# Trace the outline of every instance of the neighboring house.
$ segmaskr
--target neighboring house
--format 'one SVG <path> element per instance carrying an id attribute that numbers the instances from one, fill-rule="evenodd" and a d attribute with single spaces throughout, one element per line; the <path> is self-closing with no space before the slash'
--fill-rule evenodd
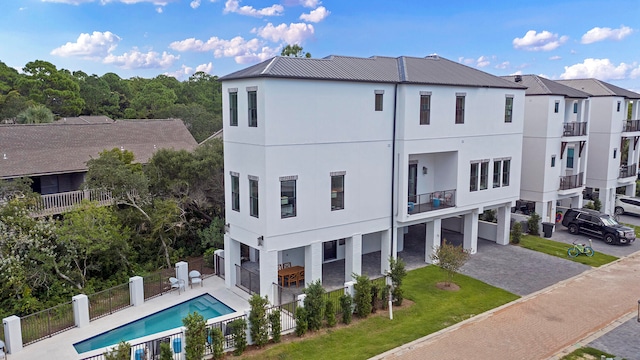
<path id="1" fill-rule="evenodd" d="M 602 203 L 602 211 L 610 214 L 614 214 L 616 189 L 624 186 L 626 195 L 635 195 L 637 172 L 640 154 L 640 148 L 638 142 L 640 138 L 640 94 L 636 93 L 596 79 L 577 79 L 573 80 L 559 80 L 558 83 L 580 90 L 589 94 L 591 104 L 588 146 L 588 158 L 586 182 L 588 190 L 599 189 L 599 198 Z M 627 117 L 630 105 L 632 110 L 631 118 Z"/>
<path id="2" fill-rule="evenodd" d="M 510 209 L 519 198 L 525 94 L 524 86 L 437 56 L 423 58 L 403 57 L 381 57 L 363 58 L 331 56 L 323 59 L 277 57 L 220 78 L 223 88 L 223 109 L 226 185 L 225 279 L 229 287 L 236 285 L 236 269 L 248 253 L 249 260 L 259 263 L 260 293 L 274 299 L 279 264 L 287 262 L 304 267 L 306 284 L 322 278 L 323 264 L 344 258 L 345 281 L 351 280 L 352 273 L 362 274 L 362 255 L 380 251 L 380 273 L 388 269 L 388 258 L 404 250 L 403 235 L 411 225 L 425 226 L 424 250 L 419 255 L 428 263 L 434 247 L 441 244 L 443 230 L 462 232 L 464 247 L 475 254 L 479 232 L 478 217 L 484 210 L 497 209 L 498 224 L 493 236 L 499 244 L 509 244 Z"/>
<path id="3" fill-rule="evenodd" d="M 521 199 L 526 202 L 533 202 L 536 213 L 540 215 L 543 222 L 556 223 L 556 206 L 575 207 L 582 207 L 582 198 L 587 170 L 588 129 L 590 110 L 589 94 L 584 92 L 537 75 L 504 76 L 504 78 L 527 87 L 526 93 L 523 140 L 522 175 L 520 183 Z"/>
<path id="4" fill-rule="evenodd" d="M 72 192 L 80 189 L 87 169 L 87 160 L 98 157 L 100 152 L 117 148 L 133 151 L 136 163 L 146 163 L 158 149 L 171 148 L 178 150 L 192 150 L 198 145 L 181 120 L 177 119 L 163 120 L 120 120 L 116 121 L 103 117 L 90 117 L 99 121 L 80 122 L 75 119 L 68 124 L 57 122 L 46 124 L 16 125 L 0 125 L 0 179 L 8 179 L 28 177 L 33 180 L 32 190 L 43 195 L 54 194 L 61 198 Z"/>

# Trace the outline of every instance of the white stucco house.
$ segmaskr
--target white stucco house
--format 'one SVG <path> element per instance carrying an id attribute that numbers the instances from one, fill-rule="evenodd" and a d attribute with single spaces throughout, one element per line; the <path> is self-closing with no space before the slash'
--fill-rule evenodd
<path id="1" fill-rule="evenodd" d="M 602 203 L 602 211 L 610 214 L 614 214 L 616 188 L 625 187 L 625 194 L 635 196 L 638 162 L 640 155 L 640 149 L 638 142 L 640 138 L 640 94 L 636 93 L 596 79 L 575 79 L 573 80 L 559 80 L 558 83 L 588 93 L 590 97 L 590 119 L 588 141 L 586 187 L 600 191 L 598 197 Z M 630 118 L 628 115 L 629 105 L 632 112 Z"/>
<path id="2" fill-rule="evenodd" d="M 582 199 L 587 171 L 588 135 L 590 108 L 589 94 L 546 78 L 535 75 L 516 75 L 503 78 L 526 86 L 524 125 L 523 139 L 522 176 L 520 182 L 521 200 L 533 202 L 535 212 L 541 216 L 542 222 L 556 223 L 556 205 L 567 207 L 582 207 Z"/>
<path id="3" fill-rule="evenodd" d="M 443 229 L 462 233 L 464 248 L 477 252 L 478 215 L 488 209 L 496 209 L 498 221 L 494 236 L 499 244 L 507 244 L 509 239 L 510 210 L 520 196 L 520 186 L 525 97 L 525 86 L 434 55 L 423 58 L 405 57 L 380 57 L 362 58 L 335 56 L 320 59 L 277 57 L 222 77 L 226 186 L 225 280 L 228 286 L 235 286 L 238 267 L 246 257 L 259 264 L 259 293 L 273 299 L 279 264 L 287 262 L 304 267 L 306 283 L 321 279 L 324 264 L 344 258 L 345 281 L 361 271 L 363 254 L 380 252 L 380 274 L 388 268 L 388 258 L 403 250 L 403 235 L 408 226 L 422 224 L 426 227 L 424 261 L 429 263 L 433 247 L 440 244 Z"/>

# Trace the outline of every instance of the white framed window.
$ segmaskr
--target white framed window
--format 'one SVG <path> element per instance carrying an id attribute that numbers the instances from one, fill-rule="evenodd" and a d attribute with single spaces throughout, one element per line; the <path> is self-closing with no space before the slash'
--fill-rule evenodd
<path id="1" fill-rule="evenodd" d="M 259 195 L 258 178 L 256 177 L 250 176 L 249 179 L 250 204 L 250 216 L 258 218 L 259 216 Z"/>
<path id="2" fill-rule="evenodd" d="M 257 104 L 257 88 L 252 87 L 247 90 L 248 100 L 248 127 L 258 127 Z"/>
<path id="3" fill-rule="evenodd" d="M 345 172 L 335 172 L 331 174 L 331 209 L 332 211 L 344 209 L 344 184 Z"/>
<path id="4" fill-rule="evenodd" d="M 474 162 L 470 164 L 470 191 L 473 192 L 478 190 L 479 167 L 479 162 Z"/>
<path id="5" fill-rule="evenodd" d="M 554 113 L 559 113 L 559 109 L 560 103 L 559 101 L 555 101 L 554 108 Z"/>
<path id="6" fill-rule="evenodd" d="M 291 176 L 287 177 L 280 177 L 281 189 L 281 218 L 295 217 L 297 213 L 296 208 L 296 188 L 297 176 Z"/>
<path id="7" fill-rule="evenodd" d="M 375 111 L 383 111 L 383 97 L 384 91 L 382 90 L 375 90 Z"/>
<path id="8" fill-rule="evenodd" d="M 465 110 L 465 94 L 456 94 L 456 104 L 455 119 L 455 123 L 458 124 L 464 124 Z"/>
<path id="9" fill-rule="evenodd" d="M 420 92 L 420 125 L 430 125 L 430 119 L 431 97 L 431 92 Z"/>
<path id="10" fill-rule="evenodd" d="M 513 96 L 507 96 L 505 100 L 505 123 L 510 123 L 512 122 L 512 118 L 513 112 L 512 114 L 513 108 Z"/>
<path id="11" fill-rule="evenodd" d="M 238 126 L 238 102 L 237 89 L 229 89 L 229 100 L 230 122 L 230 126 Z M 234 90 L 236 91 L 231 91 Z"/>
<path id="12" fill-rule="evenodd" d="M 240 201 L 239 178 L 239 174 L 234 172 L 231 172 L 230 177 L 231 175 L 231 200 L 232 210 L 240 212 Z"/>

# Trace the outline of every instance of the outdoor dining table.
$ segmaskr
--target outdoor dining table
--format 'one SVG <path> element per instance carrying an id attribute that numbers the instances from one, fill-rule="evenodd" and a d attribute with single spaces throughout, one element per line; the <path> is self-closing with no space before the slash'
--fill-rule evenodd
<path id="1" fill-rule="evenodd" d="M 289 276 L 294 274 L 298 274 L 302 271 L 304 271 L 304 267 L 302 266 L 291 266 L 293 267 L 286 268 L 279 270 L 278 271 L 278 277 L 279 283 L 283 285 L 283 287 L 285 283 L 285 279 Z M 297 277 L 296 282 L 299 281 Z"/>

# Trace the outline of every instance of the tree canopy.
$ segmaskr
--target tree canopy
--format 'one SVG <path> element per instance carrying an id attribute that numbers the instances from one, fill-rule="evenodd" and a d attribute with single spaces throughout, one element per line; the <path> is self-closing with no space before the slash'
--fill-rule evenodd
<path id="1" fill-rule="evenodd" d="M 300 57 L 311 58 L 311 54 L 308 52 L 303 52 L 303 48 L 297 44 L 292 44 L 294 45 L 286 45 L 281 52 L 281 56 Z"/>

